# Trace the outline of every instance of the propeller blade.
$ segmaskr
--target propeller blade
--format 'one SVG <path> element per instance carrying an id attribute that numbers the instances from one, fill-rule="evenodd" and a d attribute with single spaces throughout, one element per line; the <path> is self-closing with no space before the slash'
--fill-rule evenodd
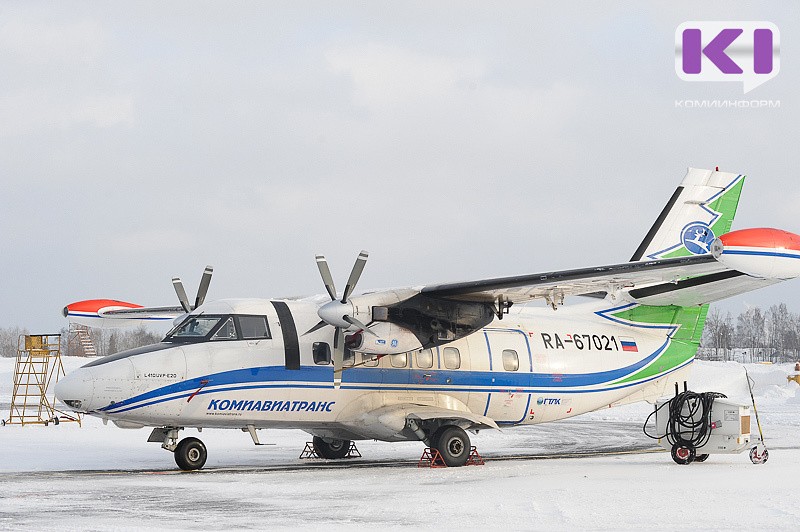
<path id="1" fill-rule="evenodd" d="M 355 262 L 349 278 L 346 285 L 341 302 L 346 303 L 348 298 L 354 289 L 364 269 L 368 256 L 368 251 L 362 250 Z"/>
<path id="2" fill-rule="evenodd" d="M 191 312 L 192 309 L 190 305 L 189 300 L 180 278 L 175 277 L 172 280 L 173 285 L 181 305 L 185 312 Z"/>
<path id="3" fill-rule="evenodd" d="M 334 365 L 334 388 L 339 389 L 341 385 L 343 368 L 344 346 L 344 335 L 342 329 L 336 326 L 336 328 L 334 339 L 333 365 Z"/>
<path id="4" fill-rule="evenodd" d="M 213 267 L 209 265 L 206 267 L 201 279 L 197 294 L 194 308 L 196 308 L 203 304 L 206 297 L 209 286 L 213 272 Z"/>
<path id="5" fill-rule="evenodd" d="M 323 280 L 326 289 L 332 300 L 336 300 L 336 291 L 333 279 L 327 262 L 324 256 L 317 254 L 316 259 L 317 265 Z"/>
<path id="6" fill-rule="evenodd" d="M 326 322 L 321 320 L 319 322 L 306 332 L 302 335 L 304 336 L 316 331 L 324 327 L 329 324 Z"/>
<path id="7" fill-rule="evenodd" d="M 378 335 L 371 330 L 364 324 L 358 320 L 348 315 L 346 315 L 342 318 L 349 323 L 359 328 L 363 331 L 373 336 L 378 337 Z"/>

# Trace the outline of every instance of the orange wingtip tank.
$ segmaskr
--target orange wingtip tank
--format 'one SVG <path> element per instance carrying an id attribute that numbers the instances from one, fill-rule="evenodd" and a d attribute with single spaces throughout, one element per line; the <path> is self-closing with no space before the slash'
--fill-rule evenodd
<path id="1" fill-rule="evenodd" d="M 800 236 L 786 231 L 770 228 L 752 228 L 740 230 L 730 232 L 721 236 L 720 239 L 726 249 L 737 247 L 769 248 L 777 250 L 783 250 L 800 251 Z"/>
<path id="2" fill-rule="evenodd" d="M 62 312 L 65 317 L 100 318 L 102 312 L 112 310 L 142 308 L 143 306 L 118 300 L 104 299 L 95 299 L 76 302 L 70 304 L 65 307 Z"/>
<path id="3" fill-rule="evenodd" d="M 755 277 L 770 279 L 786 279 L 800 276 L 800 236 L 786 231 L 770 228 L 754 228 L 735 231 L 720 236 L 714 252 L 715 256 L 728 267 Z"/>

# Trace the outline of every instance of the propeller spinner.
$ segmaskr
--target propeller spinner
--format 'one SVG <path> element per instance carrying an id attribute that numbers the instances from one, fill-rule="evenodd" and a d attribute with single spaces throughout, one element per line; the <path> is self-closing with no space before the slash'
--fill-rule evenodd
<path id="1" fill-rule="evenodd" d="M 341 300 L 338 299 L 334 282 L 326 258 L 320 254 L 316 256 L 317 265 L 327 292 L 331 298 L 331 302 L 321 306 L 317 311 L 321 321 L 304 334 L 308 334 L 328 325 L 335 326 L 333 358 L 334 370 L 334 387 L 338 389 L 341 384 L 341 377 L 343 369 L 344 345 L 344 330 L 355 327 L 369 334 L 375 335 L 367 326 L 352 316 L 353 312 L 353 305 L 347 300 L 353 292 L 364 269 L 368 256 L 368 252 L 362 250 L 356 260 L 346 284 Z"/>

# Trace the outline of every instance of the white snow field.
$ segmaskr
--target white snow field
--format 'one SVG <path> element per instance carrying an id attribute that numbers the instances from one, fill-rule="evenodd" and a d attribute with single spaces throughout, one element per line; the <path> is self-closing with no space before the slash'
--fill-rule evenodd
<path id="1" fill-rule="evenodd" d="M 48 426 L 0 427 L 0 530 L 138 530 L 152 528 L 175 530 L 282 529 L 310 528 L 341 529 L 407 528 L 537 530 L 691 530 L 800 529 L 800 502 L 796 487 L 800 479 L 800 386 L 786 379 L 793 365 L 746 365 L 756 382 L 756 400 L 770 453 L 768 464 L 752 465 L 746 455 L 713 455 L 704 463 L 676 466 L 666 452 L 651 452 L 655 445 L 641 433 L 641 425 L 652 407 L 645 403 L 600 411 L 561 422 L 495 432 L 483 431 L 472 439 L 487 460 L 484 466 L 443 469 L 419 469 L 415 466 L 423 448 L 421 443 L 357 442 L 363 458 L 341 462 L 297 459 L 309 435 L 299 431 L 259 431 L 260 441 L 277 444 L 255 447 L 247 433 L 208 429 L 201 434 L 210 454 L 204 471 L 179 472 L 171 454 L 146 441 L 149 429 L 125 430 L 87 418 L 81 428 L 71 422 Z M 690 387 L 697 391 L 720 391 L 741 402 L 750 403 L 741 364 L 696 362 Z M 14 359 L 0 359 L 0 416 L 8 418 Z M 556 456 L 591 451 L 608 454 L 554 459 L 499 459 L 508 455 Z M 68 370 L 85 363 L 87 359 L 64 359 Z M 638 454 L 618 454 L 624 450 L 639 450 Z"/>

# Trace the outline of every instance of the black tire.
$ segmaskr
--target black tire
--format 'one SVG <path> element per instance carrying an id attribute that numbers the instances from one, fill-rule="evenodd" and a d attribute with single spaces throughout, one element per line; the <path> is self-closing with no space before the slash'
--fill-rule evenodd
<path id="1" fill-rule="evenodd" d="M 694 447 L 690 445 L 687 445 L 676 443 L 672 446 L 671 453 L 672 458 L 678 465 L 686 465 L 695 460 L 696 455 L 696 451 Z"/>
<path id="2" fill-rule="evenodd" d="M 436 431 L 431 439 L 431 448 L 438 450 L 443 460 L 448 467 L 459 467 L 465 465 L 469 457 L 471 447 L 469 437 L 465 431 L 458 426 L 451 425 L 442 427 Z"/>
<path id="3" fill-rule="evenodd" d="M 696 462 L 700 463 L 704 462 L 708 459 L 710 455 L 708 454 L 698 454 L 700 455 L 696 455 L 693 461 Z"/>
<path id="4" fill-rule="evenodd" d="M 352 442 L 349 440 L 340 440 L 330 439 L 327 441 L 319 436 L 313 436 L 313 446 L 318 456 L 328 459 L 341 459 L 348 455 Z"/>
<path id="5" fill-rule="evenodd" d="M 176 463 L 180 469 L 188 471 L 201 469 L 205 463 L 207 458 L 207 451 L 205 446 L 200 439 L 192 437 L 187 437 L 179 442 L 175 450 L 174 455 Z"/>

